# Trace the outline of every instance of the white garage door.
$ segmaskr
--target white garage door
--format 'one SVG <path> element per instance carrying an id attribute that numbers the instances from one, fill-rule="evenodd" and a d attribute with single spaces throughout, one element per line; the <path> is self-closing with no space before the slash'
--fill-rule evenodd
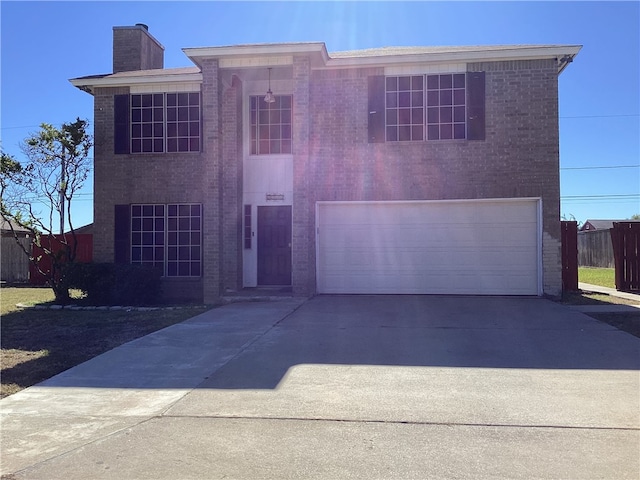
<path id="1" fill-rule="evenodd" d="M 316 214 L 317 236 L 317 284 L 319 293 L 372 294 L 475 294 L 500 295 L 538 295 L 540 290 L 539 271 L 538 219 L 539 201 L 535 199 L 467 201 L 371 202 L 318 202 Z"/>

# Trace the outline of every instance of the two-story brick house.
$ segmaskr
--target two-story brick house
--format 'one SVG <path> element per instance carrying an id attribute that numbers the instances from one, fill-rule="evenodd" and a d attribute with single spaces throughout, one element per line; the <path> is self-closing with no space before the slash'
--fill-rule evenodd
<path id="1" fill-rule="evenodd" d="M 372 293 L 557 295 L 561 292 L 559 193 L 558 75 L 580 50 L 579 46 L 563 45 L 385 48 L 328 54 L 323 43 L 265 44 L 183 49 L 194 67 L 163 69 L 163 48 L 144 25 L 113 28 L 113 73 L 72 79 L 73 85 L 95 96 L 94 251 L 95 260 L 153 264 L 164 269 L 166 295 L 212 301 L 226 292 L 254 286 L 291 286 L 293 293 Z"/>

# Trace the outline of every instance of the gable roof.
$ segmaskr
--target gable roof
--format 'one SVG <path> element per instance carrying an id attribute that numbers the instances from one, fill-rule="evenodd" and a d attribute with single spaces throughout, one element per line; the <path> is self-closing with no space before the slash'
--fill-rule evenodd
<path id="1" fill-rule="evenodd" d="M 74 233 L 77 234 L 93 234 L 93 223 L 91 223 L 80 227 L 74 228 Z M 68 235 L 72 232 L 68 231 L 67 233 Z"/>
<path id="2" fill-rule="evenodd" d="M 394 46 L 327 53 L 326 46 L 323 42 L 294 42 L 284 43 L 248 44 L 227 46 L 183 48 L 183 52 L 197 66 L 189 67 L 121 72 L 113 74 L 93 75 L 75 78 L 70 80 L 73 85 L 82 90 L 92 93 L 93 88 L 101 86 L 119 86 L 156 83 L 202 82 L 202 75 L 199 66 L 202 60 L 209 58 L 219 59 L 221 69 L 242 62 L 242 66 L 263 66 L 292 64 L 294 55 L 308 55 L 311 61 L 311 67 L 318 69 L 411 65 L 427 63 L 464 63 L 490 61 L 507 61 L 533 59 L 556 59 L 559 74 L 569 64 L 581 49 L 581 45 L 487 45 L 465 46 Z"/>
<path id="3" fill-rule="evenodd" d="M 8 232 L 12 232 L 11 226 L 14 232 L 21 233 L 29 233 L 29 230 L 19 225 L 13 220 L 8 221 L 0 217 L 0 230 L 4 233 Z"/>

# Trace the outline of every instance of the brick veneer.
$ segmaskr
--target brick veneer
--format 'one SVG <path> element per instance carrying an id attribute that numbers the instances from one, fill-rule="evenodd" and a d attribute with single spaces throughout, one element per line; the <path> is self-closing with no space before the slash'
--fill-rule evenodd
<path id="1" fill-rule="evenodd" d="M 218 61 L 214 59 L 208 59 L 203 61 L 201 65 L 203 80 L 201 88 L 203 161 L 196 173 L 200 174 L 202 179 L 203 200 L 203 297 L 205 302 L 212 303 L 218 299 L 222 290 L 222 281 L 221 268 L 223 256 L 222 243 L 222 208 L 221 167 L 220 163 L 221 151 L 221 120 L 220 109 L 222 92 L 219 74 Z"/>
<path id="2" fill-rule="evenodd" d="M 367 76 L 384 74 L 381 68 L 330 70 L 312 70 L 308 56 L 293 57 L 293 145 L 294 183 L 292 219 L 292 283 L 295 294 L 315 294 L 315 202 L 335 200 L 419 200 L 542 197 L 543 292 L 556 296 L 561 292 L 559 210 L 559 161 L 557 68 L 554 61 L 526 61 L 468 64 L 468 71 L 486 71 L 486 141 L 461 140 L 370 144 L 367 139 Z M 114 204 L 190 202 L 203 203 L 203 277 L 199 281 L 170 279 L 164 285 L 173 292 L 193 294 L 213 303 L 225 290 L 235 290 L 242 286 L 242 83 L 235 78 L 230 85 L 222 86 L 216 59 L 202 60 L 202 153 L 113 155 L 113 95 L 128 93 L 126 88 L 95 88 L 95 116 L 94 253 L 96 261 L 113 261 Z"/>
<path id="3" fill-rule="evenodd" d="M 113 111 L 114 95 L 128 93 L 128 88 L 97 88 L 94 94 L 94 134 L 95 138 L 94 155 L 94 260 L 98 262 L 114 262 L 114 206 L 120 204 L 143 203 L 202 203 L 204 212 L 211 209 L 204 194 L 203 167 L 206 163 L 206 153 L 114 155 L 113 150 Z M 165 287 L 166 297 L 187 297 L 202 300 L 202 279 L 191 280 L 181 283 L 173 279 L 167 279 Z"/>
<path id="4" fill-rule="evenodd" d="M 238 77 L 234 76 L 231 87 L 224 89 L 222 99 L 222 179 L 221 183 L 222 193 L 222 209 L 223 291 L 236 291 L 242 288 L 242 178 L 242 88 L 242 84 Z"/>
<path id="5" fill-rule="evenodd" d="M 293 175 L 292 236 L 292 288 L 295 294 L 310 294 L 315 293 L 315 264 L 314 231 L 315 215 L 314 210 L 315 200 L 310 193 L 311 183 L 314 179 L 311 175 L 310 154 L 310 125 L 312 121 L 311 117 L 310 94 L 310 80 L 311 74 L 309 58 L 297 56 L 293 58 L 293 129 L 292 133 Z"/>
<path id="6" fill-rule="evenodd" d="M 120 72 L 163 68 L 164 60 L 164 48 L 148 31 L 144 26 L 140 25 L 135 26 L 117 27 L 113 27 L 113 72 L 116 73 Z"/>
<path id="7" fill-rule="evenodd" d="M 367 144 L 367 75 L 382 74 L 382 69 L 330 71 L 313 71 L 311 80 L 310 103 L 309 167 L 307 174 L 310 202 L 336 200 L 419 200 L 542 197 L 543 261 L 543 291 L 550 295 L 559 295 L 561 288 L 561 274 L 559 260 L 559 162 L 557 68 L 554 60 L 534 61 L 496 62 L 468 65 L 468 71 L 486 71 L 486 141 L 466 141 L 462 140 Z M 314 237 L 311 233 L 306 248 L 309 252 L 315 252 Z M 314 290 L 315 282 L 310 280 L 309 290 Z"/>

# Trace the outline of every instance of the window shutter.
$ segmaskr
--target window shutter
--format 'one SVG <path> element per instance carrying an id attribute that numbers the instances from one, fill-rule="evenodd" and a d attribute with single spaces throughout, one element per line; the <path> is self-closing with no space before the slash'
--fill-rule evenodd
<path id="1" fill-rule="evenodd" d="M 115 205 L 114 216 L 114 263 L 126 264 L 130 263 L 130 205 Z"/>
<path id="2" fill-rule="evenodd" d="M 467 72 L 467 79 L 468 103 L 467 136 L 469 140 L 485 140 L 485 72 Z"/>
<path id="3" fill-rule="evenodd" d="M 385 141 L 385 76 L 370 76 L 368 79 L 368 139 L 369 143 L 381 143 Z"/>
<path id="4" fill-rule="evenodd" d="M 114 154 L 126 154 L 130 153 L 130 139 L 129 135 L 130 129 L 130 117 L 129 95 L 118 95 L 114 96 Z"/>

